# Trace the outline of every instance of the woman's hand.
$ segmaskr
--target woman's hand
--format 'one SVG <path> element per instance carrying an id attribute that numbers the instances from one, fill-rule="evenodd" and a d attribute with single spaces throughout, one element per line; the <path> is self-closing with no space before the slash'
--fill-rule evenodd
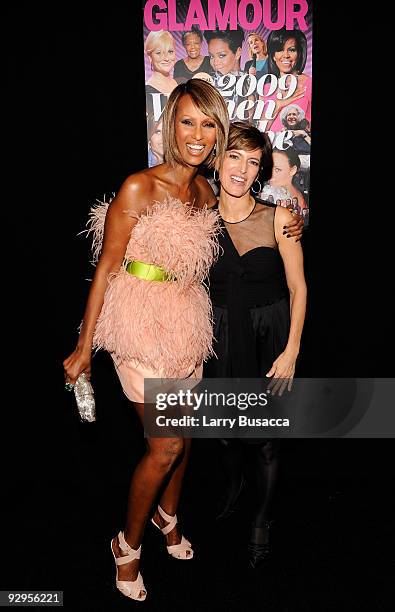
<path id="1" fill-rule="evenodd" d="M 292 130 L 293 136 L 294 137 L 301 137 L 306 138 L 308 135 L 306 131 L 304 130 L 299 129 L 297 130 Z"/>
<path id="2" fill-rule="evenodd" d="M 307 89 L 307 87 L 298 83 L 298 85 L 294 93 L 290 97 L 283 99 L 275 99 L 275 111 L 273 117 L 273 119 L 277 117 L 278 113 L 284 108 L 289 105 L 294 103 L 305 96 Z"/>
<path id="3" fill-rule="evenodd" d="M 91 349 L 84 349 L 78 346 L 71 355 L 64 360 L 63 364 L 65 375 L 65 382 L 67 383 L 74 384 L 82 372 L 86 374 L 88 379 L 90 379 L 91 371 Z"/>
<path id="4" fill-rule="evenodd" d="M 303 137 L 303 138 L 307 144 L 311 144 L 311 137 L 309 133 L 304 130 L 293 130 L 293 137 L 297 137 L 299 136 Z"/>
<path id="5" fill-rule="evenodd" d="M 303 233 L 304 223 L 304 219 L 296 212 L 292 210 L 292 221 L 287 222 L 287 224 L 283 226 L 283 234 L 286 234 L 288 239 L 291 237 L 296 238 L 295 242 L 301 239 Z"/>
<path id="6" fill-rule="evenodd" d="M 268 386 L 273 396 L 278 392 L 278 395 L 281 396 L 287 387 L 290 392 L 292 388 L 292 383 L 295 371 L 295 366 L 297 357 L 297 353 L 291 351 L 286 349 L 273 363 L 272 367 L 265 377 L 273 377 Z"/>
<path id="7" fill-rule="evenodd" d="M 267 388 L 280 395 L 287 389 L 291 391 L 296 361 L 299 352 L 306 308 L 306 300 L 307 292 L 303 269 L 303 254 L 301 245 L 287 239 L 282 232 L 283 226 L 289 224 L 292 220 L 292 216 L 287 209 L 278 206 L 275 217 L 275 234 L 279 247 L 279 252 L 283 261 L 290 298 L 290 326 L 286 348 L 275 360 L 270 370 L 266 375 L 268 377 L 273 376 Z"/>

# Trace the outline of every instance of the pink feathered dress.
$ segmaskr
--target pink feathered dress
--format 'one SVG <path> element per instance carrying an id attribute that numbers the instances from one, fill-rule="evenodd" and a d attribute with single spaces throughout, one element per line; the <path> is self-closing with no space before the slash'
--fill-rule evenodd
<path id="1" fill-rule="evenodd" d="M 203 283 L 219 251 L 217 236 L 219 229 L 219 214 L 206 208 L 197 209 L 169 196 L 162 202 L 157 202 L 140 214 L 132 210 L 124 212 L 138 220 L 132 231 L 127 247 L 123 264 L 118 272 L 110 276 L 101 312 L 96 325 L 92 347 L 106 349 L 113 358 L 124 392 L 131 401 L 144 402 L 144 378 L 177 378 L 200 377 L 202 362 L 212 355 L 212 313 L 210 300 Z M 132 260 L 137 260 L 162 267 L 174 280 L 162 281 L 143 280 L 126 272 L 126 264 Z M 101 203 L 91 209 L 88 233 L 93 231 L 93 244 L 94 260 L 98 259 L 101 248 L 108 203 Z"/>

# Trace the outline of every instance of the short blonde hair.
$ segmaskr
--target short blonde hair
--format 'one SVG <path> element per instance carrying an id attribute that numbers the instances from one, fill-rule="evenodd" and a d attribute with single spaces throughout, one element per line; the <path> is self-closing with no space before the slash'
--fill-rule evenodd
<path id="1" fill-rule="evenodd" d="M 169 31 L 159 30 L 161 31 L 151 31 L 148 35 L 145 42 L 144 49 L 146 54 L 149 58 L 156 47 L 171 46 L 175 49 L 175 43 L 174 39 L 172 35 Z"/>
<path id="2" fill-rule="evenodd" d="M 264 51 L 263 51 L 266 56 L 267 54 L 267 46 L 265 41 L 261 35 L 256 32 L 250 32 L 247 37 L 247 41 L 249 41 L 249 37 L 254 36 L 260 39 L 263 44 Z M 249 44 L 248 45 L 248 51 L 250 59 L 252 59 L 253 53 Z"/>
<path id="3" fill-rule="evenodd" d="M 179 85 L 172 92 L 166 105 L 163 116 L 162 136 L 166 161 L 172 166 L 178 164 L 185 165 L 177 145 L 175 130 L 175 120 L 178 104 L 181 98 L 185 95 L 190 95 L 193 103 L 201 112 L 214 120 L 216 125 L 216 154 L 211 153 L 205 161 L 203 165 L 209 169 L 216 168 L 214 169 L 219 170 L 225 154 L 227 144 L 229 129 L 229 117 L 227 108 L 222 96 L 212 85 L 203 80 L 195 78 Z"/>

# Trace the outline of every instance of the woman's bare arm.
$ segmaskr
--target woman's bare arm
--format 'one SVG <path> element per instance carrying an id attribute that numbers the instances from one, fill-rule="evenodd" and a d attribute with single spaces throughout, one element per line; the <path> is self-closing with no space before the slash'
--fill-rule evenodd
<path id="1" fill-rule="evenodd" d="M 130 177 L 125 181 L 117 195 L 109 206 L 106 218 L 102 252 L 98 263 L 89 293 L 80 334 L 76 348 L 73 352 L 63 363 L 66 374 L 68 380 L 73 383 L 83 371 L 90 375 L 91 350 L 96 322 L 100 313 L 103 303 L 109 275 L 118 271 L 123 261 L 131 231 L 138 220 L 126 213 L 132 209 L 137 212 L 141 212 L 146 207 L 147 197 L 147 179 L 144 175 L 138 174 Z"/>
<path id="2" fill-rule="evenodd" d="M 296 359 L 299 353 L 301 337 L 305 318 L 307 294 L 307 289 L 304 276 L 303 263 L 303 254 L 300 242 L 289 241 L 283 233 L 282 227 L 288 223 L 291 217 L 291 213 L 286 209 L 281 207 L 277 207 L 275 219 L 275 233 L 279 248 L 279 251 L 284 263 L 287 283 L 290 294 L 290 310 L 291 320 L 289 336 L 284 352 L 276 359 L 267 375 L 286 380 L 291 381 L 294 375 Z"/>

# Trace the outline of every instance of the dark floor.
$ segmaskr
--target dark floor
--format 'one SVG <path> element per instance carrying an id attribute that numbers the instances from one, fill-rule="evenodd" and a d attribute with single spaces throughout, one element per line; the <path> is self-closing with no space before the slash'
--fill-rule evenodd
<path id="1" fill-rule="evenodd" d="M 39 415 L 46 427 L 32 440 L 26 427 L 20 435 L 24 455 L 16 450 L 7 457 L 15 469 L 6 499 L 3 523 L 10 538 L 8 559 L 15 559 L 15 564 L 8 564 L 9 576 L 2 574 L 2 589 L 62 589 L 67 610 L 105 611 L 127 609 L 137 605 L 148 611 L 188 610 L 201 612 L 212 611 L 318 612 L 341 610 L 391 610 L 393 599 L 390 594 L 395 558 L 393 543 L 394 509 L 392 505 L 393 479 L 392 440 L 283 440 L 282 445 L 282 476 L 277 498 L 278 505 L 272 564 L 253 571 L 248 568 L 246 559 L 251 491 L 244 491 L 238 512 L 224 524 L 217 524 L 213 518 L 214 506 L 221 489 L 216 441 L 195 440 L 179 515 L 185 533 L 193 542 L 196 557 L 189 563 L 168 558 L 160 535 L 149 524 L 143 546 L 142 569 L 149 596 L 144 605 L 131 602 L 118 592 L 113 584 L 115 573 L 109 542 L 122 526 L 129 476 L 143 447 L 140 425 L 120 391 L 115 377 L 104 366 L 95 384 L 99 419 L 96 424 L 79 424 L 72 395 L 63 394 L 60 380 L 54 419 L 44 411 Z"/>

